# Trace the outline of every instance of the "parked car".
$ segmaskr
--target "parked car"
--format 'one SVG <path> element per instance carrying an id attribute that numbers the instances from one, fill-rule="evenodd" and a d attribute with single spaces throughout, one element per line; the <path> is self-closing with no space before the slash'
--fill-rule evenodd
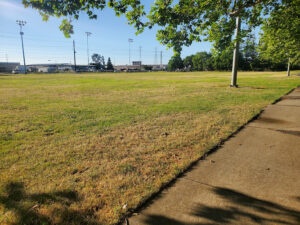
<path id="1" fill-rule="evenodd" d="M 23 66 L 18 66 L 11 72 L 14 74 L 24 74 L 25 72 L 25 67 Z M 26 67 L 26 72 L 30 72 L 30 68 L 28 67 Z"/>

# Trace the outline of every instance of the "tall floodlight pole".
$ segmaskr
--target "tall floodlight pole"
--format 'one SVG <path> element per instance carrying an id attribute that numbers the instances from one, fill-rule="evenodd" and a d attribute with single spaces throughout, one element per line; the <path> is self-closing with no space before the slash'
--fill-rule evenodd
<path id="1" fill-rule="evenodd" d="M 130 43 L 134 42 L 132 41 L 134 40 L 130 38 L 128 39 L 129 47 L 129 66 L 131 63 L 131 52 Z"/>
<path id="2" fill-rule="evenodd" d="M 85 32 L 87 36 L 87 53 L 88 65 L 89 67 L 89 46 L 88 37 L 93 33 L 89 32 Z"/>
<path id="3" fill-rule="evenodd" d="M 19 24 L 20 29 L 20 33 L 22 46 L 23 59 L 24 67 L 24 72 L 26 75 L 26 67 L 25 56 L 24 49 L 23 38 L 24 32 L 22 31 L 22 27 L 25 26 L 26 22 L 27 21 L 17 20 L 16 22 L 18 26 Z"/>

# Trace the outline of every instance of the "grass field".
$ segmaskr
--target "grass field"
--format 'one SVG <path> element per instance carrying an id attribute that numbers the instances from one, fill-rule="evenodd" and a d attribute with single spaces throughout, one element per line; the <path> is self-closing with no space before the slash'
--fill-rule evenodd
<path id="1" fill-rule="evenodd" d="M 114 224 L 125 214 L 135 208 L 163 185 L 172 179 L 211 148 L 227 137 L 266 106 L 300 84 L 300 76 L 285 77 L 286 73 L 264 72 L 247 72 L 239 73 L 239 84 L 241 88 L 230 88 L 230 73 L 214 72 L 166 73 L 102 74 L 58 74 L 36 75 L 0 75 L 0 224 Z M 126 203 L 128 208 L 122 208 Z"/>

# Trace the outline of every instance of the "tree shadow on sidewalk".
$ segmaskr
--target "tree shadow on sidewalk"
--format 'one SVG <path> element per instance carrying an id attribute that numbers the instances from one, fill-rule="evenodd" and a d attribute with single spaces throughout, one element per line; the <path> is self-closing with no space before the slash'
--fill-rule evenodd
<path id="1" fill-rule="evenodd" d="M 5 187 L 5 194 L 0 196 L 0 204 L 4 207 L 6 211 L 11 211 L 15 213 L 16 217 L 16 221 L 13 225 L 44 225 L 53 224 L 53 221 L 47 216 L 40 213 L 38 209 L 42 206 L 53 204 L 58 204 L 63 207 L 54 208 L 52 212 L 58 220 L 54 223 L 59 225 L 68 224 L 78 225 L 81 224 L 87 224 L 96 225 L 96 223 L 88 212 L 81 212 L 76 210 L 72 210 L 68 208 L 72 203 L 79 201 L 78 194 L 74 191 L 68 190 L 45 193 L 33 194 L 26 194 L 23 183 L 17 182 L 9 182 Z"/>
<path id="2" fill-rule="evenodd" d="M 201 225 L 224 224 L 237 224 L 242 221 L 250 221 L 246 224 L 256 224 L 299 225 L 300 223 L 300 211 L 288 208 L 276 203 L 270 201 L 262 200 L 228 188 L 217 187 L 213 187 L 212 192 L 219 197 L 223 198 L 229 205 L 225 207 L 214 207 L 201 204 L 197 204 L 192 211 L 191 215 L 197 220 L 197 218 L 208 222 L 200 223 L 186 223 L 159 215 L 147 215 L 145 221 L 144 219 L 145 224 L 152 225 Z"/>

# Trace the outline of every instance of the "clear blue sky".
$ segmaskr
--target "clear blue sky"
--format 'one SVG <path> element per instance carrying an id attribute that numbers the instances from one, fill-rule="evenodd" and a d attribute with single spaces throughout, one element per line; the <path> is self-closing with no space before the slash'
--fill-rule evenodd
<path id="1" fill-rule="evenodd" d="M 58 18 L 50 17 L 49 22 L 44 22 L 38 12 L 30 8 L 24 8 L 20 0 L 0 0 L 0 62 L 6 62 L 7 58 L 9 62 L 22 62 L 22 55 L 19 28 L 16 23 L 16 20 L 25 20 L 27 23 L 23 29 L 26 60 L 26 64 L 45 63 L 73 63 L 72 41 L 75 40 L 77 53 L 77 64 L 87 64 L 86 39 L 86 31 L 92 32 L 89 41 L 90 54 L 97 53 L 104 55 L 105 59 L 111 57 L 113 64 L 128 64 L 128 38 L 132 38 L 134 41 L 131 45 L 131 60 L 139 60 L 139 46 L 142 46 L 142 61 L 146 64 L 153 64 L 155 61 L 155 48 L 157 48 L 157 63 L 160 63 L 160 51 L 163 51 L 163 62 L 165 65 L 173 54 L 172 49 L 168 50 L 156 40 L 156 29 L 148 30 L 136 37 L 134 27 L 126 24 L 125 17 L 117 18 L 112 10 L 108 8 L 101 12 L 99 11 L 97 20 L 89 20 L 85 14 L 81 15 L 78 21 L 74 21 L 74 34 L 70 39 L 66 39 L 58 27 L 62 20 Z M 196 43 L 189 47 L 183 48 L 182 57 L 201 51 L 209 51 L 211 47 L 210 43 Z"/>

